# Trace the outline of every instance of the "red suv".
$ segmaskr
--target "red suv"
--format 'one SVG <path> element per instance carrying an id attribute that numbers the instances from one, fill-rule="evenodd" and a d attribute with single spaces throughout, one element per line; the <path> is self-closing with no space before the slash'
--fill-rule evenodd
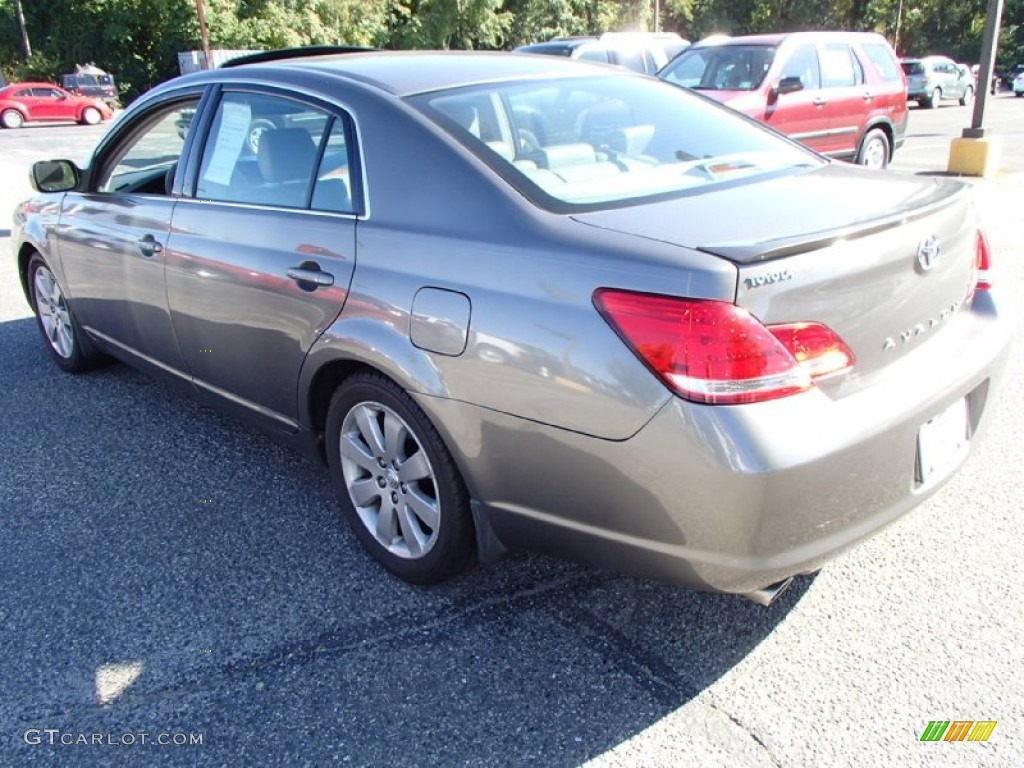
<path id="1" fill-rule="evenodd" d="M 803 32 L 713 39 L 690 47 L 657 74 L 668 82 L 699 91 L 773 127 L 821 153 L 876 168 L 886 168 L 896 147 L 902 145 L 908 117 L 906 79 L 893 49 L 882 36 L 872 33 L 832 32 Z"/>

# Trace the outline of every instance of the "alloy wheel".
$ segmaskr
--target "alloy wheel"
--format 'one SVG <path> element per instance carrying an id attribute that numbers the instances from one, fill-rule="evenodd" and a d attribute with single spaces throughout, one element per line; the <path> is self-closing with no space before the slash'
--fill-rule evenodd
<path id="1" fill-rule="evenodd" d="M 356 404 L 345 414 L 340 435 L 340 457 L 345 486 L 359 519 L 380 545 L 397 557 L 415 559 L 425 556 L 437 542 L 441 518 L 441 507 L 434 470 L 420 440 L 408 423 L 393 410 L 378 402 L 364 401 Z"/>
<path id="2" fill-rule="evenodd" d="M 34 283 L 34 300 L 41 324 L 47 339 L 56 353 L 62 358 L 70 360 L 74 351 L 74 339 L 70 315 L 65 300 L 53 274 L 46 266 L 40 266 L 35 270 Z"/>

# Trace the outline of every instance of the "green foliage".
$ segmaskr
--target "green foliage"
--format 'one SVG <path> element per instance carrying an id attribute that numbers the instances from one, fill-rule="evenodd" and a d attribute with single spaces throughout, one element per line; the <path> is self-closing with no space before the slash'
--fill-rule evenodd
<path id="1" fill-rule="evenodd" d="M 500 49 L 558 36 L 597 34 L 608 30 L 653 29 L 654 0 L 204 0 L 212 47 L 261 49 L 318 44 L 343 44 L 398 48 Z M 9 79 L 33 77 L 52 80 L 80 63 L 93 62 L 114 74 L 127 98 L 177 74 L 177 52 L 201 48 L 195 0 L 22 0 L 33 56 L 25 62 L 13 0 L 0 0 L 0 66 Z M 895 40 L 899 15 L 898 47 L 901 54 L 945 53 L 960 61 L 975 62 L 979 59 L 987 0 L 902 0 L 883 0 L 660 0 L 661 27 L 695 41 L 714 33 L 738 34 L 805 29 L 871 29 Z M 999 49 L 1000 69 L 1024 62 L 1024 0 L 1006 0 Z"/>

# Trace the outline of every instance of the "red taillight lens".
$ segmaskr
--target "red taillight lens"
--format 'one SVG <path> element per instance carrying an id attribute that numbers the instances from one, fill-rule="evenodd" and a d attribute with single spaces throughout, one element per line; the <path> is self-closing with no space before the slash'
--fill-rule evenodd
<path id="1" fill-rule="evenodd" d="M 976 238 L 976 265 L 977 273 L 975 286 L 975 290 L 989 290 L 992 286 L 991 276 L 992 260 L 990 245 L 987 236 L 983 230 L 979 229 Z"/>
<path id="2" fill-rule="evenodd" d="M 757 402 L 795 394 L 811 387 L 813 378 L 848 368 L 853 364 L 853 355 L 843 342 L 827 327 L 814 323 L 766 327 L 745 310 L 731 303 L 708 300 L 692 300 L 599 288 L 594 295 L 594 302 L 600 313 L 630 347 L 674 392 L 691 401 L 713 404 L 731 404 Z"/>

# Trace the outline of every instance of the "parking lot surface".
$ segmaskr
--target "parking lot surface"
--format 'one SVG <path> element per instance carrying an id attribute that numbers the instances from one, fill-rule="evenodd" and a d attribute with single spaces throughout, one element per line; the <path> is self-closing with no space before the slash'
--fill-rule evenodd
<path id="1" fill-rule="evenodd" d="M 797 585 L 769 609 L 737 598 L 694 593 L 521 554 L 440 587 L 422 590 L 399 583 L 366 558 L 339 516 L 324 468 L 120 365 L 82 376 L 65 376 L 51 364 L 17 283 L 9 246 L 9 210 L 28 193 L 27 170 L 32 160 L 63 155 L 81 160 L 106 127 L 50 126 L 0 132 L 0 393 L 0 547 L 4 588 L 0 596 L 0 765 L 391 766 L 1019 766 L 1024 764 L 1024 667 L 1021 564 L 1024 560 L 1024 364 L 1017 348 L 989 432 L 963 470 L 940 493 L 873 539 Z M 997 290 L 1016 303 L 1024 293 L 1020 217 L 1024 183 L 1024 100 L 1000 97 L 989 113 L 1008 147 L 1001 176 L 977 185 L 978 201 L 995 250 Z M 951 107 L 912 111 L 907 146 L 898 152 L 894 173 L 941 173 L 950 138 L 971 120 L 968 109 Z M 998 723 L 987 742 L 927 742 L 918 739 L 932 720 L 992 720 Z"/>

